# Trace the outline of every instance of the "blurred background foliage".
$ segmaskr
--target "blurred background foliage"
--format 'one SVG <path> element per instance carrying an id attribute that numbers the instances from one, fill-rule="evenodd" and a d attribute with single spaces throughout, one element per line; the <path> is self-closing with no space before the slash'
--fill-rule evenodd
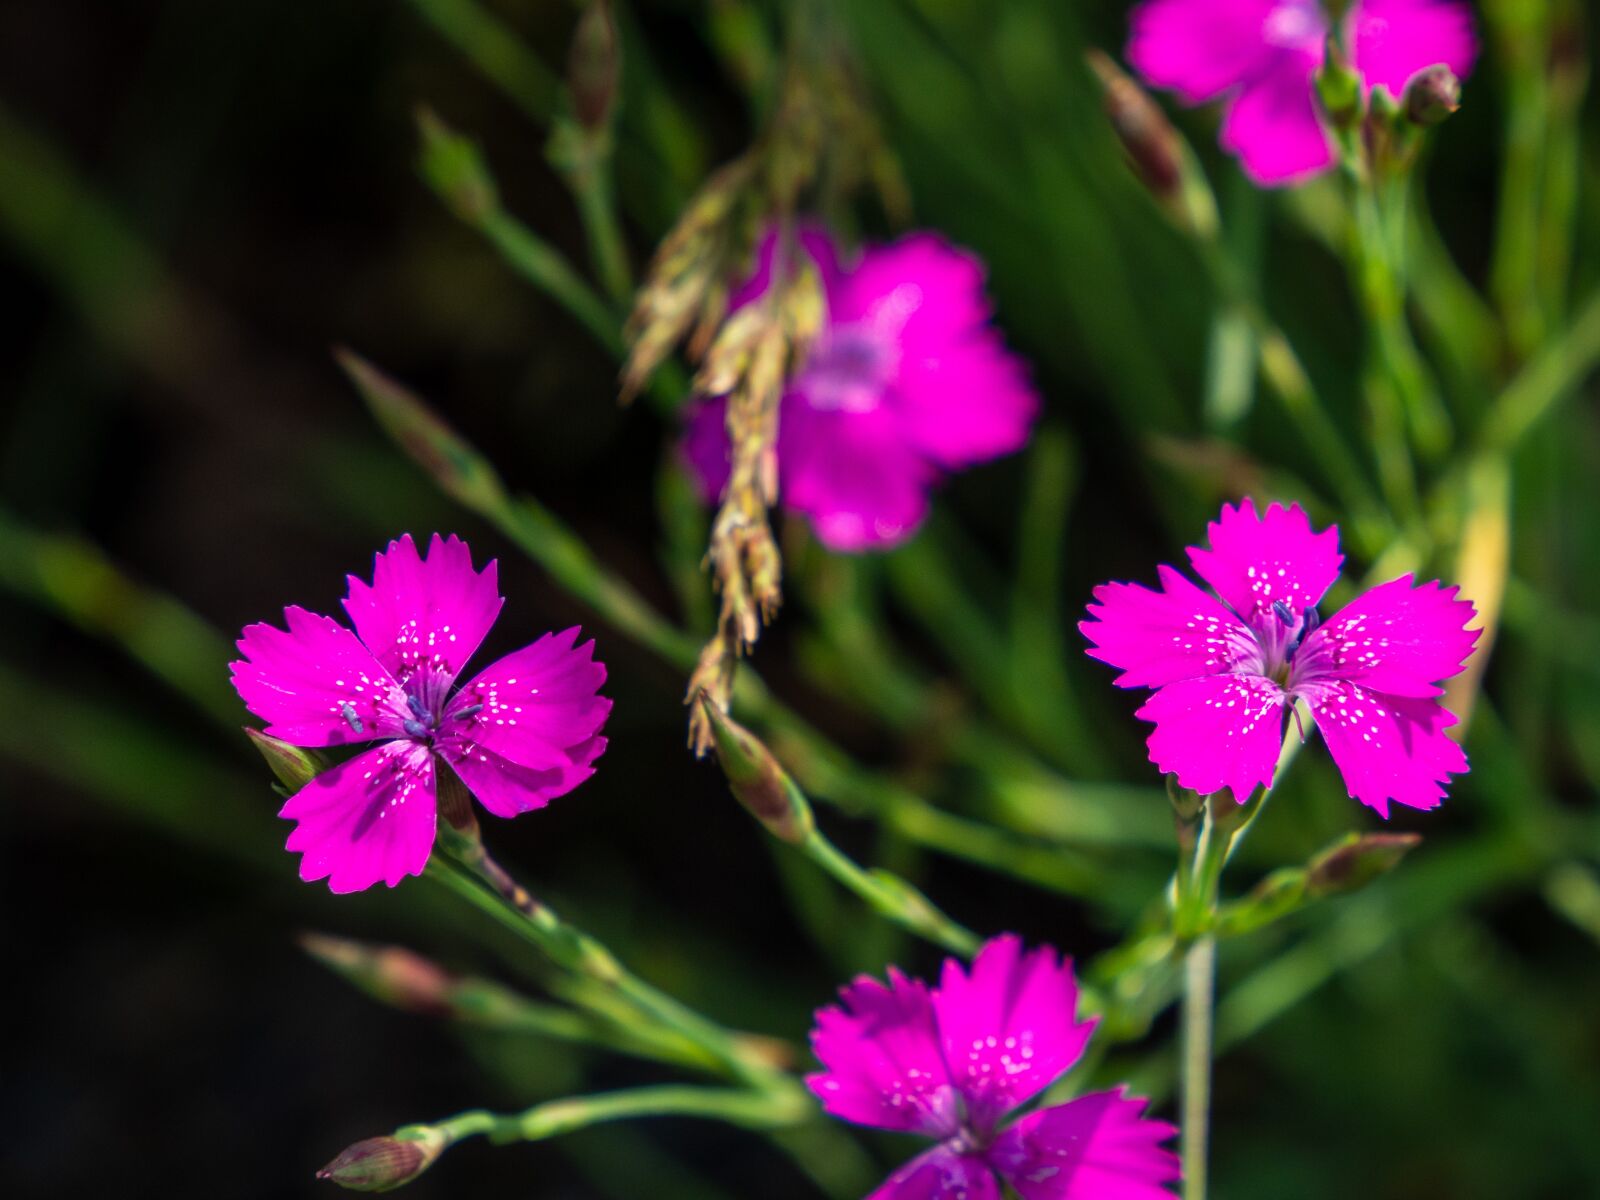
<path id="1" fill-rule="evenodd" d="M 354 1139 L 482 1103 L 499 1109 L 651 1077 L 653 1069 L 518 1030 L 475 1029 L 373 1006 L 296 948 L 302 928 L 406 944 L 455 969 L 541 988 L 520 946 L 425 881 L 342 899 L 299 883 L 224 668 L 234 630 L 291 602 L 335 612 L 343 577 L 399 531 L 455 530 L 500 564 L 507 607 L 485 654 L 581 620 L 611 667 L 612 745 L 594 781 L 539 816 L 487 830 L 500 858 L 654 981 L 727 1023 L 795 1039 L 846 973 L 938 961 L 762 832 L 683 746 L 682 679 L 713 612 L 699 564 L 707 525 L 672 456 L 679 375 L 647 406 L 616 406 L 616 354 L 628 283 L 710 170 L 747 146 L 772 107 L 787 5 L 735 0 L 619 2 L 622 78 L 612 162 L 620 244 L 595 241 L 597 192 L 573 184 L 563 66 L 581 6 L 542 0 L 339 0 L 333 3 L 23 0 L 0 7 L 0 255 L 11 316 L 0 335 L 0 738 L 6 818 L 4 954 L 15 1002 L 0 1081 L 9 1195 L 299 1194 L 316 1166 Z M 1219 1197 L 1565 1197 L 1600 1193 L 1600 811 L 1600 415 L 1583 377 L 1600 352 L 1600 188 L 1581 2 L 1490 0 L 1479 8 L 1487 52 L 1458 113 L 1430 139 L 1413 213 L 1413 325 L 1436 370 L 1444 424 L 1419 439 L 1372 421 L 1361 296 L 1343 262 L 1350 229 L 1337 182 L 1264 195 L 1213 151 L 1214 115 L 1180 116 L 1218 190 L 1229 269 L 1172 226 L 1121 161 L 1083 51 L 1121 48 L 1128 5 L 1029 0 L 837 0 L 829 34 L 852 58 L 915 216 L 985 257 L 1001 326 L 1033 366 L 1047 411 L 1028 452 L 955 480 L 920 538 L 888 556 L 840 560 L 785 527 L 789 597 L 754 662 L 786 713 L 757 696 L 752 720 L 816 800 L 827 832 L 861 860 L 895 869 L 980 933 L 1014 929 L 1090 961 L 1139 920 L 1171 872 L 1171 818 L 1126 696 L 1084 655 L 1074 625 L 1096 581 L 1150 578 L 1234 494 L 1289 497 L 1344 528 L 1349 579 L 1415 569 L 1460 581 L 1500 627 L 1467 690 L 1473 767 L 1441 812 L 1393 819 L 1426 839 L 1395 874 L 1354 897 L 1323 902 L 1221 949 L 1214 1190 Z M 818 1187 L 762 1139 L 715 1124 L 602 1127 L 534 1146 L 461 1148 L 414 1192 L 617 1197 L 816 1196 Z M 1375 818 L 1351 803 L 1321 752 L 1300 757 L 1228 875 L 1230 895 Z M 524 502 L 499 496 L 369 413 L 329 352 L 345 344 L 417 390 Z M 1170 1100 L 1173 1030 L 1166 985 L 1096 1071 Z M 1299 351 L 1323 427 L 1251 365 L 1275 327 Z M 836 1163 L 844 1194 L 903 1151 L 864 1142 L 877 1164 Z M 861 236 L 894 233 L 892 203 L 851 210 Z M 493 171 L 495 200 L 461 193 L 461 163 Z M 419 105 L 434 148 L 419 172 Z"/>

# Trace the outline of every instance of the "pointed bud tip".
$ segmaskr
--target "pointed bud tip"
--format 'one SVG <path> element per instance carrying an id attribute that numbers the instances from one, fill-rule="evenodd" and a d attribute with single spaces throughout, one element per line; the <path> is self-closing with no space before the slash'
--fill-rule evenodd
<path id="1" fill-rule="evenodd" d="M 448 1140 L 441 1131 L 428 1127 L 418 1127 L 404 1136 L 388 1135 L 362 1140 L 348 1147 L 316 1173 L 316 1178 L 334 1183 L 348 1190 L 377 1192 L 390 1190 L 408 1183 L 428 1169 L 448 1145 Z"/>

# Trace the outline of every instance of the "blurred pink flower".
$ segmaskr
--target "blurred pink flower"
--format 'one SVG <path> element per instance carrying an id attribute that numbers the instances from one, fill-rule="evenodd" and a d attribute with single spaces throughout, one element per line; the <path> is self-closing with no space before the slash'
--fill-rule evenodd
<path id="1" fill-rule="evenodd" d="M 825 1070 L 806 1079 L 830 1115 L 868 1127 L 919 1134 L 939 1142 L 892 1175 L 868 1200 L 1001 1200 L 1002 1180 L 1027 1200 L 1167 1200 L 1171 1194 L 1163 1185 L 1179 1177 L 1177 1157 L 1159 1145 L 1176 1134 L 1175 1127 L 1143 1116 L 1146 1104 L 1118 1090 L 1090 1094 L 1004 1122 L 1005 1117 L 1050 1086 L 1082 1056 L 1095 1022 L 1076 1019 L 1077 988 L 1071 967 L 1047 947 L 1024 953 L 1020 939 L 1008 934 L 985 944 L 967 973 L 956 959 L 946 959 L 939 985 L 933 989 L 890 968 L 887 986 L 865 975 L 840 991 L 843 1004 L 818 1010 L 811 1043 Z"/>
<path id="2" fill-rule="evenodd" d="M 859 551 L 895 545 L 912 535 L 926 514 L 929 490 L 947 473 L 1018 450 L 1025 444 L 1039 404 L 1021 361 L 1009 352 L 992 324 L 980 261 L 934 234 L 922 233 L 867 250 L 855 266 L 840 266 L 832 239 L 817 229 L 807 229 L 799 240 L 822 274 L 828 307 L 827 325 L 782 399 L 777 447 L 782 504 L 808 516 L 820 540 L 837 551 Z M 697 403 L 688 418 L 683 451 L 706 496 L 715 499 L 730 474 L 724 399 L 710 397 Z M 756 272 L 732 299 L 735 308 L 760 296 L 767 288 L 777 241 L 770 234 L 761 246 Z"/>
<path id="3" fill-rule="evenodd" d="M 1150 84 L 1175 91 L 1186 104 L 1198 105 L 1226 96 L 1221 145 L 1238 156 L 1246 173 L 1259 184 L 1276 185 L 1297 182 L 1332 166 L 1336 156 L 1319 119 L 1312 78 L 1322 63 L 1330 27 L 1320 0 L 1144 0 L 1132 14 L 1128 59 Z M 1354 0 L 1344 20 L 1344 43 L 1368 90 L 1382 85 L 1398 100 L 1413 74 L 1442 62 L 1464 79 L 1475 63 L 1477 46 L 1470 7 L 1461 0 Z"/>
<path id="4" fill-rule="evenodd" d="M 1460 672 L 1480 633 L 1465 628 L 1476 615 L 1473 605 L 1436 581 L 1415 588 L 1410 574 L 1368 590 L 1321 624 L 1315 607 L 1337 576 L 1341 563 L 1336 527 L 1314 534 L 1302 509 L 1273 504 L 1261 518 L 1249 498 L 1208 526 L 1211 549 L 1189 548 L 1192 567 L 1217 593 L 1206 593 L 1170 566 L 1158 567 L 1163 591 L 1119 582 L 1100 586 L 1080 628 L 1093 645 L 1088 654 L 1121 670 L 1118 686 L 1156 688 L 1137 715 L 1156 724 L 1148 743 L 1152 763 L 1201 795 L 1228 789 L 1243 804 L 1258 785 L 1270 786 L 1279 758 L 1286 708 L 1304 698 L 1351 796 L 1387 818 L 1390 802 L 1427 810 L 1440 805 L 1449 776 L 1469 769 L 1463 750 L 1444 733 L 1457 719 L 1437 702 L 1440 681 Z"/>
<path id="5" fill-rule="evenodd" d="M 247 626 L 237 644 L 244 659 L 231 664 L 233 684 L 251 712 L 267 722 L 267 734 L 302 747 L 379 743 L 315 777 L 287 801 L 278 815 L 296 822 L 286 848 L 302 854 L 300 876 L 308 882 L 327 877 L 333 892 L 351 892 L 423 872 L 436 833 L 436 772 L 444 762 L 492 814 L 508 818 L 543 806 L 588 778 L 607 741 L 599 735 L 611 703 L 596 694 L 607 673 L 593 658 L 593 641 L 577 646 L 577 628 L 550 635 L 497 661 L 457 689 L 456 678 L 501 611 L 494 561 L 477 573 L 463 541 L 434 536 L 423 558 L 408 533 L 376 556 L 372 585 L 350 576 L 344 605 L 356 631 L 298 607 L 285 608 L 287 631 L 265 623 Z"/>

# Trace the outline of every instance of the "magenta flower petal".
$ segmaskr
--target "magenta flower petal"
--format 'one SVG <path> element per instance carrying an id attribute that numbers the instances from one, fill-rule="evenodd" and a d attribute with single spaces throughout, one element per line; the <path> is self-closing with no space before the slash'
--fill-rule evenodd
<path id="1" fill-rule="evenodd" d="M 437 751 L 486 810 L 499 817 L 510 818 L 544 807 L 549 801 L 570 791 L 595 773 L 592 764 L 605 747 L 606 739 L 597 737 L 572 749 L 570 757 L 542 768 L 520 765 L 483 746 L 458 738 L 440 744 Z"/>
<path id="2" fill-rule="evenodd" d="M 343 603 L 362 642 L 402 685 L 423 665 L 452 680 L 481 643 L 503 606 L 496 583 L 496 563 L 492 561 L 480 572 L 474 570 L 467 545 L 454 535 L 447 540 L 434 533 L 426 556 L 420 556 L 410 534 L 405 534 L 376 556 L 371 586 L 354 576 L 347 577 L 348 595 Z"/>
<path id="3" fill-rule="evenodd" d="M 1253 500 L 1247 497 L 1236 508 L 1224 505 L 1218 520 L 1207 525 L 1210 549 L 1190 548 L 1188 552 L 1193 568 L 1258 635 L 1269 641 L 1279 640 L 1317 603 L 1336 579 L 1343 560 L 1338 548 L 1337 529 L 1331 527 L 1319 534 L 1312 531 L 1308 517 L 1299 507 L 1274 504 L 1259 518 Z M 1287 620 L 1274 608 L 1280 603 L 1287 611 Z"/>
<path id="4" fill-rule="evenodd" d="M 286 843 L 287 850 L 301 854 L 300 878 L 309 882 L 327 877 L 331 891 L 345 893 L 366 889 L 381 881 L 392 888 L 407 876 L 420 875 L 428 860 L 436 833 L 436 801 L 433 759 L 425 747 L 399 740 L 386 742 L 316 776 L 285 803 L 278 815 L 297 822 Z"/>
<path id="5" fill-rule="evenodd" d="M 1130 15 L 1131 34 L 1127 52 L 1128 60 L 1151 85 L 1175 91 L 1189 105 L 1208 103 L 1267 69 L 1275 49 L 1262 34 L 1272 13 L 1281 6 L 1278 0 L 1146 0 Z"/>
<path id="6" fill-rule="evenodd" d="M 984 292 L 984 268 L 977 256 L 957 248 L 936 233 L 912 233 L 891 244 L 869 248 L 852 271 L 843 274 L 829 296 L 829 324 L 846 326 L 865 325 L 903 349 L 904 356 L 919 358 L 942 355 L 952 343 L 984 329 L 993 312 Z"/>
<path id="7" fill-rule="evenodd" d="M 958 1130 L 960 1101 L 945 1066 L 927 986 L 890 969 L 888 986 L 865 976 L 841 990 L 842 1005 L 819 1009 L 811 1039 L 812 1049 L 826 1070 L 806 1077 L 806 1083 L 830 1114 L 853 1123 L 944 1138 Z"/>
<path id="8" fill-rule="evenodd" d="M 1258 675 L 1222 674 L 1174 682 L 1154 692 L 1135 715 L 1156 725 L 1147 742 L 1150 760 L 1164 773 L 1176 774 L 1179 784 L 1204 796 L 1229 789 L 1238 803 L 1246 803 L 1257 786 L 1271 786 L 1281 748 L 1285 694 L 1276 682 Z"/>
<path id="9" fill-rule="evenodd" d="M 1158 1147 L 1175 1132 L 1172 1127 L 1142 1118 L 1143 1102 L 1106 1092 L 1023 1118 L 1002 1132 L 999 1124 L 1008 1113 L 1039 1094 L 1080 1058 L 1094 1023 L 1076 1019 L 1077 989 L 1070 964 L 1045 947 L 1027 953 L 1015 935 L 1003 935 L 982 946 L 969 970 L 952 958 L 945 961 L 939 986 L 932 991 L 890 969 L 888 987 L 864 977 L 843 991 L 846 1006 L 819 1010 L 811 1042 L 827 1070 L 806 1080 L 830 1113 L 859 1124 L 925 1134 L 940 1143 L 897 1171 L 867 1200 L 1000 1200 L 1002 1176 L 1030 1200 L 1146 1199 L 1163 1194 L 1158 1184 L 1176 1177 L 1175 1158 Z"/>
<path id="10" fill-rule="evenodd" d="M 997 332 L 985 330 L 962 341 L 953 341 L 940 353 L 902 359 L 897 387 L 899 410 L 906 437 L 923 455 L 946 470 L 955 470 L 1015 452 L 1025 446 L 1039 410 L 1039 401 L 1022 362 L 1007 350 Z"/>
<path id="11" fill-rule="evenodd" d="M 1478 47 L 1470 5 L 1455 0 L 1358 0 L 1347 18 L 1347 40 L 1353 48 L 1353 65 L 1359 70 L 1368 89 L 1382 85 L 1396 98 L 1402 96 L 1410 79 L 1420 70 L 1445 63 L 1458 77 L 1465 78 L 1475 65 Z"/>
<path id="12" fill-rule="evenodd" d="M 1460 672 L 1482 632 L 1465 628 L 1477 615 L 1472 603 L 1457 598 L 1458 587 L 1447 588 L 1436 581 L 1413 588 L 1413 576 L 1407 575 L 1374 588 L 1349 603 L 1308 636 L 1296 656 L 1296 679 L 1307 682 L 1326 676 L 1358 683 L 1371 691 L 1409 697 L 1438 697 L 1444 690 L 1437 683 Z"/>
<path id="13" fill-rule="evenodd" d="M 1171 567 L 1157 568 L 1164 591 L 1154 591 L 1137 584 L 1109 583 L 1094 589 L 1095 602 L 1087 606 L 1091 618 L 1078 626 L 1093 645 L 1088 655 L 1124 671 L 1114 682 L 1121 687 L 1159 687 L 1179 680 L 1238 671 L 1259 674 L 1263 667 L 1260 646 L 1234 613 Z"/>
<path id="14" fill-rule="evenodd" d="M 1270 70 L 1248 83 L 1227 107 L 1219 138 L 1223 149 L 1237 155 L 1246 174 L 1259 185 L 1274 186 L 1293 184 L 1328 169 L 1336 160 L 1334 148 L 1321 122 L 1313 90 L 1313 77 L 1321 55 L 1320 43 L 1315 52 L 1281 51 Z"/>
<path id="15" fill-rule="evenodd" d="M 397 733 L 406 710 L 405 696 L 395 681 L 349 630 L 330 619 L 294 606 L 284 609 L 287 631 L 265 623 L 248 625 L 236 645 L 244 658 L 229 665 L 234 686 L 249 710 L 266 722 L 266 733 L 299 746 L 320 747 L 368 741 Z"/>
<path id="16" fill-rule="evenodd" d="M 1457 717 L 1432 700 L 1379 694 L 1344 680 L 1323 680 L 1304 687 L 1313 716 L 1350 796 L 1388 818 L 1390 801 L 1422 811 L 1438 807 L 1445 797 L 1444 787 L 1450 776 L 1468 771 L 1466 753 L 1443 731 L 1457 724 Z"/>
<path id="17" fill-rule="evenodd" d="M 867 413 L 815 410 L 794 397 L 785 401 L 781 422 L 780 445 L 783 498 L 787 506 L 810 517 L 818 539 L 832 549 L 849 552 L 892 546 L 907 539 L 919 526 L 927 510 L 927 490 L 934 473 L 908 446 L 893 416 L 881 409 Z"/>
<path id="18" fill-rule="evenodd" d="M 457 739 L 490 749 L 512 763 L 540 770 L 566 767 L 587 753 L 591 761 L 600 751 L 591 744 L 610 713 L 611 700 L 597 695 L 606 678 L 605 666 L 595 661 L 593 640 L 577 645 L 578 626 L 545 636 L 531 645 L 497 661 L 462 686 L 446 708 L 441 729 L 441 747 Z"/>
<path id="19" fill-rule="evenodd" d="M 989 1152 L 988 1159 L 1024 1200 L 1170 1200 L 1171 1193 L 1164 1185 L 1180 1179 L 1179 1158 L 1160 1144 L 1178 1134 L 1174 1126 L 1144 1117 L 1145 1101 L 1127 1097 L 1121 1089 L 1092 1094 L 1028 1115 L 1007 1129 Z"/>
<path id="20" fill-rule="evenodd" d="M 909 1161 L 870 1194 L 867 1200 L 1002 1200 L 1000 1186 L 989 1166 L 979 1157 L 958 1152 L 945 1146 L 939 1146 Z"/>
<path id="21" fill-rule="evenodd" d="M 966 972 L 957 959 L 947 959 L 933 999 L 946 1064 L 964 1099 L 969 1120 L 977 1127 L 992 1126 L 998 1119 L 1049 1086 L 1081 1057 L 1096 1022 L 1076 1020 L 1077 989 L 1070 961 L 1062 962 L 1048 946 L 1024 953 L 1020 937 L 1005 935 L 987 942 Z"/>

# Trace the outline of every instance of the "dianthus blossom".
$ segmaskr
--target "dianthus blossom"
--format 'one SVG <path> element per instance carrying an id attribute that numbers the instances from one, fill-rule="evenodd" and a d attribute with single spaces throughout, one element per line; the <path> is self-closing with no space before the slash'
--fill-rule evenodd
<path id="1" fill-rule="evenodd" d="M 597 693 L 607 672 L 593 657 L 593 641 L 577 646 L 577 628 L 550 635 L 499 660 L 459 687 L 457 678 L 502 609 L 493 560 L 478 573 L 462 540 L 434 535 L 424 558 L 407 534 L 376 555 L 372 585 L 350 575 L 344 606 L 355 630 L 296 606 L 284 609 L 287 630 L 263 623 L 247 626 L 237 644 L 243 658 L 231 664 L 233 683 L 250 712 L 268 722 L 265 733 L 303 748 L 366 744 L 371 747 L 316 776 L 285 803 L 278 815 L 296 822 L 286 848 L 301 855 L 300 875 L 306 882 L 327 878 L 332 891 L 349 893 L 423 872 L 436 836 L 438 772 L 453 771 L 489 812 L 507 818 L 541 807 L 588 778 L 607 741 L 600 734 L 611 704 Z"/>
<path id="2" fill-rule="evenodd" d="M 853 265 L 842 264 L 831 238 L 812 227 L 799 236 L 800 251 L 814 259 L 823 281 L 828 311 L 826 324 L 782 398 L 776 447 L 781 504 L 808 517 L 820 541 L 839 551 L 860 551 L 891 546 L 911 537 L 925 516 L 931 489 L 949 473 L 1017 450 L 1025 444 L 1039 405 L 1022 362 L 1009 352 L 993 326 L 980 260 L 928 232 L 867 249 Z M 723 397 L 699 400 L 688 418 L 683 451 L 707 498 L 717 498 L 729 477 L 729 446 Z M 731 299 L 734 309 L 758 299 L 769 287 L 777 239 L 769 234 L 759 251 L 756 272 Z"/>
<path id="3" fill-rule="evenodd" d="M 938 1143 L 894 1173 L 868 1200 L 1001 1200 L 1003 1180 L 1025 1200 L 1167 1200 L 1166 1183 L 1179 1178 L 1178 1158 L 1160 1145 L 1176 1134 L 1174 1126 L 1144 1117 L 1146 1103 L 1119 1089 L 1095 1093 L 1018 1116 L 1016 1111 L 1051 1085 L 1082 1056 L 1096 1022 L 1076 1019 L 1077 987 L 1071 966 L 1047 947 L 1024 952 L 1020 938 L 1007 934 L 985 944 L 968 970 L 949 958 L 934 989 L 891 968 L 886 985 L 865 975 L 840 991 L 842 1005 L 819 1009 L 810 1041 L 825 1070 L 806 1079 L 828 1113 L 858 1125 L 923 1135 Z"/>
<path id="4" fill-rule="evenodd" d="M 1351 796 L 1387 818 L 1391 801 L 1420 810 L 1439 806 L 1449 777 L 1469 769 L 1461 747 L 1444 733 L 1457 719 L 1438 702 L 1440 681 L 1460 672 L 1479 637 L 1473 605 L 1436 581 L 1414 587 L 1411 574 L 1374 587 L 1322 622 L 1316 607 L 1342 566 L 1336 527 L 1315 534 L 1301 508 L 1272 505 L 1261 517 L 1248 497 L 1236 508 L 1228 505 L 1208 528 L 1211 549 L 1189 548 L 1190 565 L 1217 593 L 1207 593 L 1171 567 L 1158 567 L 1162 591 L 1120 582 L 1100 586 L 1080 628 L 1092 644 L 1088 654 L 1121 670 L 1117 685 L 1156 689 L 1136 715 L 1156 725 L 1147 742 L 1152 763 L 1201 795 L 1229 789 L 1240 804 L 1274 779 L 1286 717 L 1297 699 L 1305 701 Z"/>
<path id="5" fill-rule="evenodd" d="M 1175 91 L 1185 103 L 1196 105 L 1226 98 L 1220 144 L 1239 158 L 1247 175 L 1268 186 L 1296 182 L 1332 167 L 1336 155 L 1319 117 L 1313 78 L 1323 63 L 1331 24 L 1319 0 L 1145 0 L 1132 13 L 1128 59 L 1151 85 Z M 1477 57 L 1471 8 L 1460 0 L 1355 0 L 1344 18 L 1343 43 L 1368 92 L 1380 85 L 1398 100 L 1416 73 L 1443 63 L 1461 78 L 1469 74 Z"/>

